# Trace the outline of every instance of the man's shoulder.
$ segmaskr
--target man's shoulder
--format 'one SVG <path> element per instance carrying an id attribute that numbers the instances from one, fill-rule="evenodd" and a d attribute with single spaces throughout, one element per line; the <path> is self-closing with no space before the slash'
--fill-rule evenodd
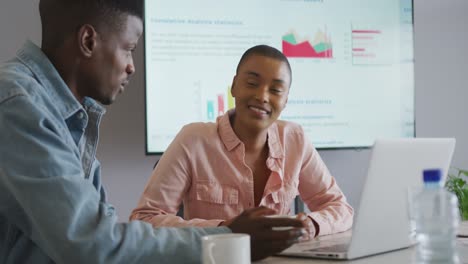
<path id="1" fill-rule="evenodd" d="M 32 91 L 36 90 L 31 88 L 39 85 L 32 72 L 27 66 L 16 60 L 12 60 L 7 62 L 0 65 L 0 104 L 5 101 L 18 96 L 26 96 L 30 95 Z"/>

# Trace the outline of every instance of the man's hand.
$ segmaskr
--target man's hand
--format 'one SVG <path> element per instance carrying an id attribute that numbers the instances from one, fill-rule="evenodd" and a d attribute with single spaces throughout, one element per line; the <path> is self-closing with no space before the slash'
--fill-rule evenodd
<path id="1" fill-rule="evenodd" d="M 249 234 L 251 238 L 251 257 L 253 261 L 259 260 L 280 252 L 289 247 L 293 244 L 299 241 L 299 238 L 306 233 L 302 221 L 298 219 L 284 218 L 268 218 L 263 216 L 274 214 L 274 210 L 261 206 L 263 207 L 254 208 L 246 210 L 241 214 L 230 222 L 227 227 L 231 229 L 233 233 L 242 233 Z M 288 230 L 277 231 L 271 230 L 275 227 L 295 227 Z"/>

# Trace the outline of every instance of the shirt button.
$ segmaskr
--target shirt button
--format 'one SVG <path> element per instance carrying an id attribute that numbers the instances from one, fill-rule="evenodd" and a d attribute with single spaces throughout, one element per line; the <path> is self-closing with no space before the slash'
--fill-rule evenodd
<path id="1" fill-rule="evenodd" d="M 79 119 L 83 119 L 84 115 L 83 112 L 80 111 L 77 116 Z"/>
<path id="2" fill-rule="evenodd" d="M 115 212 L 115 208 L 113 207 L 109 207 L 107 211 L 107 214 L 106 215 L 110 217 L 111 216 L 113 216 Z"/>

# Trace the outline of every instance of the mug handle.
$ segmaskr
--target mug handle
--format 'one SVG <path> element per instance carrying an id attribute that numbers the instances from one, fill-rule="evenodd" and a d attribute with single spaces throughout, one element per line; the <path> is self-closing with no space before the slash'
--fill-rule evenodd
<path id="1" fill-rule="evenodd" d="M 207 247 L 208 247 L 208 256 L 210 264 L 216 264 L 213 256 L 213 249 L 215 245 L 215 243 L 214 242 L 210 242 Z"/>

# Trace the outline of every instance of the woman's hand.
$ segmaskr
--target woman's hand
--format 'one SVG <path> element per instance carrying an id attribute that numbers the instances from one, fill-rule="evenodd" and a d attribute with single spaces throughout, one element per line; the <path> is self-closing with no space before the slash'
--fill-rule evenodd
<path id="1" fill-rule="evenodd" d="M 318 231 L 316 227 L 316 225 L 312 219 L 305 214 L 305 213 L 302 212 L 296 215 L 296 219 L 301 220 L 305 229 L 307 232 L 307 234 L 302 237 L 301 240 L 301 241 L 305 241 L 313 239 L 317 235 Z"/>

